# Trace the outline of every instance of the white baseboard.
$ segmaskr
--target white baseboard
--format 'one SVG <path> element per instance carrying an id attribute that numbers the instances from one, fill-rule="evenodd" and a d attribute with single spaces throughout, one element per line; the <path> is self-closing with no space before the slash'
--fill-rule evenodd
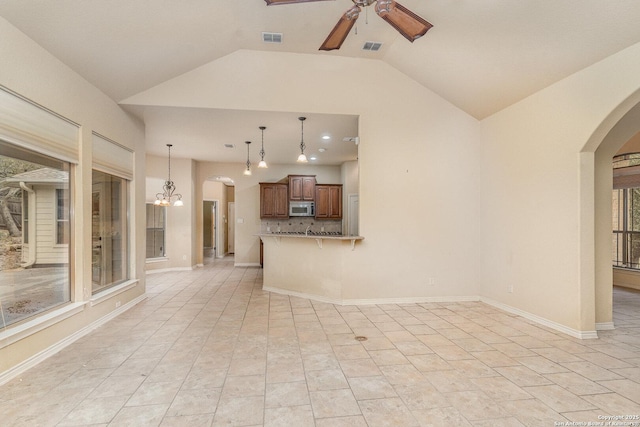
<path id="1" fill-rule="evenodd" d="M 342 305 L 366 305 L 389 304 L 408 304 L 431 303 L 464 302 L 471 302 L 481 300 L 476 296 L 442 296 L 438 297 L 399 297 L 375 299 L 347 299 L 342 301 Z"/>
<path id="2" fill-rule="evenodd" d="M 76 341 L 134 306 L 148 297 L 143 294 L 116 309 L 56 343 L 43 350 L 4 372 L 0 373 L 0 386 L 10 381 L 26 371 L 32 368 L 41 362 L 59 352 Z"/>
<path id="3" fill-rule="evenodd" d="M 510 313 L 515 314 L 539 324 L 580 339 L 598 339 L 597 330 L 589 331 L 583 331 L 577 330 L 530 313 L 484 297 L 480 297 L 480 301 Z"/>
<path id="4" fill-rule="evenodd" d="M 545 326 L 579 339 L 598 339 L 597 330 L 604 330 L 599 328 L 599 326 L 612 328 L 614 324 L 596 324 L 596 330 L 590 331 L 580 331 L 527 312 L 490 299 L 478 296 L 453 296 L 431 297 L 382 298 L 378 299 L 344 299 L 332 298 L 270 287 L 263 287 L 263 290 L 276 293 L 339 305 L 372 305 L 414 303 L 447 302 L 467 302 L 480 301 L 504 311 L 517 315 L 541 325 Z"/>
<path id="5" fill-rule="evenodd" d="M 372 305 L 395 304 L 423 303 L 438 302 L 460 302 L 479 301 L 479 297 L 473 296 L 456 296 L 434 297 L 403 297 L 385 298 L 363 299 L 342 299 L 316 295 L 287 290 L 279 288 L 263 287 L 263 290 L 280 294 L 309 299 L 311 300 L 339 305 Z"/>
<path id="6" fill-rule="evenodd" d="M 145 274 L 149 274 L 164 273 L 171 272 L 186 271 L 190 271 L 194 270 L 194 267 L 173 267 L 175 268 L 154 269 L 145 271 Z"/>
<path id="7" fill-rule="evenodd" d="M 601 323 L 596 323 L 595 327 L 596 329 L 596 331 L 603 330 L 613 330 L 615 329 L 614 322 L 603 322 Z"/>
<path id="8" fill-rule="evenodd" d="M 260 263 L 234 263 L 234 267 L 261 267 Z"/>

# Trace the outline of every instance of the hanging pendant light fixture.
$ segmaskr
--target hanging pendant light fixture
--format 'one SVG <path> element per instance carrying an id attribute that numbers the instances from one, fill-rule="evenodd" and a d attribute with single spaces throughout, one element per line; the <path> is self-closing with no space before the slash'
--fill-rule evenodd
<path id="1" fill-rule="evenodd" d="M 298 119 L 300 120 L 301 124 L 301 140 L 300 145 L 301 153 L 298 157 L 297 162 L 303 163 L 307 163 L 308 161 L 306 156 L 304 153 L 305 146 L 304 141 L 304 122 L 306 119 L 306 117 L 299 117 Z"/>
<path id="2" fill-rule="evenodd" d="M 182 195 L 178 193 L 174 194 L 176 188 L 172 180 L 170 175 L 171 171 L 171 150 L 172 144 L 166 144 L 168 148 L 168 176 L 163 186 L 163 193 L 156 193 L 156 200 L 154 203 L 155 205 L 166 206 L 170 206 L 172 202 L 172 198 L 176 198 L 175 202 L 173 202 L 173 206 L 183 206 Z"/>
<path id="3" fill-rule="evenodd" d="M 244 175 L 248 176 L 252 175 L 251 166 L 251 164 L 249 158 L 249 147 L 251 143 L 251 141 L 245 141 L 245 142 L 247 146 L 247 155 L 246 168 L 244 172 Z"/>
<path id="4" fill-rule="evenodd" d="M 262 134 L 262 143 L 260 152 L 259 152 L 261 159 L 258 165 L 258 168 L 268 168 L 268 166 L 264 159 L 265 152 L 264 149 L 264 130 L 267 128 L 264 126 L 260 126 L 259 129 L 261 130 Z"/>

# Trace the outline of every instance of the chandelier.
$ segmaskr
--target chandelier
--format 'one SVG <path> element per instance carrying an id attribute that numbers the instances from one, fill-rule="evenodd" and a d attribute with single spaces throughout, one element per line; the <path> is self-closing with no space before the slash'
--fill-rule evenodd
<path id="1" fill-rule="evenodd" d="M 251 143 L 251 141 L 245 141 L 245 143 L 247 147 L 247 155 L 246 168 L 244 171 L 244 175 L 247 176 L 251 176 L 252 174 L 251 167 L 251 163 L 249 159 L 249 147 Z"/>
<path id="2" fill-rule="evenodd" d="M 172 202 L 172 197 L 177 199 L 173 202 L 173 206 L 179 207 L 184 205 L 182 199 L 182 195 L 178 193 L 174 194 L 176 188 L 172 180 L 170 175 L 171 169 L 171 150 L 172 144 L 166 144 L 168 148 L 168 176 L 163 186 L 163 193 L 156 193 L 156 200 L 153 205 L 170 206 Z"/>

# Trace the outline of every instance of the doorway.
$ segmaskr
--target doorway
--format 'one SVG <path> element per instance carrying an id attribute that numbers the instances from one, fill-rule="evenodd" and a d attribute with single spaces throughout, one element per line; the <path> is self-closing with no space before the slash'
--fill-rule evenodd
<path id="1" fill-rule="evenodd" d="M 208 256 L 216 258 L 220 258 L 224 257 L 224 249 L 222 229 L 220 227 L 220 208 L 219 210 L 220 202 L 217 200 L 204 200 L 202 203 L 202 239 L 205 257 Z"/>
<path id="2" fill-rule="evenodd" d="M 235 253 L 235 224 L 236 220 L 235 209 L 235 202 L 229 202 L 228 205 L 228 251 L 231 255 Z"/>
<path id="3" fill-rule="evenodd" d="M 613 329 L 613 277 L 612 254 L 613 250 L 612 231 L 612 193 L 613 185 L 612 160 L 621 147 L 640 131 L 640 90 L 624 101 L 605 118 L 585 145 L 580 155 L 581 174 L 580 179 L 582 188 L 580 201 L 583 221 L 581 251 L 582 292 L 587 303 L 589 294 L 595 296 L 595 322 L 596 330 Z"/>

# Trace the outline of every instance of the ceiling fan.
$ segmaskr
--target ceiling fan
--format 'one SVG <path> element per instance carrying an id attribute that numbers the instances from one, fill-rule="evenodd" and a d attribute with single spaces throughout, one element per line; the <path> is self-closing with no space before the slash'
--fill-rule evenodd
<path id="1" fill-rule="evenodd" d="M 319 49 L 327 51 L 339 49 L 354 25 L 363 7 L 376 3 L 375 10 L 378 15 L 392 26 L 407 39 L 412 42 L 424 35 L 433 25 L 394 0 L 351 0 L 355 4 L 350 9 L 346 11 L 335 26 Z M 328 1 L 326 0 L 265 0 L 268 6 L 272 5 L 302 3 L 317 1 Z"/>

